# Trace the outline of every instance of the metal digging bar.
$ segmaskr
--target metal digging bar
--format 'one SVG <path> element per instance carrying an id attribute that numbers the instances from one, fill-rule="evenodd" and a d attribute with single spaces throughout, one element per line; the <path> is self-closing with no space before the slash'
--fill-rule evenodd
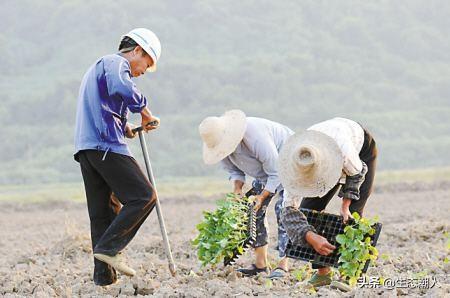
<path id="1" fill-rule="evenodd" d="M 170 273 L 174 276 L 176 275 L 176 267 L 173 258 L 165 226 L 165 224 L 161 208 L 155 181 L 151 165 L 145 138 L 143 134 L 143 130 L 144 130 L 142 126 L 135 128 L 131 131 L 134 133 L 138 132 L 139 137 L 142 150 L 146 167 L 148 177 L 153 187 L 156 194 L 156 209 L 160 228 L 163 239 L 165 250 L 166 256 L 168 260 Z M 154 121 L 147 124 L 147 126 L 157 126 L 158 122 Z"/>

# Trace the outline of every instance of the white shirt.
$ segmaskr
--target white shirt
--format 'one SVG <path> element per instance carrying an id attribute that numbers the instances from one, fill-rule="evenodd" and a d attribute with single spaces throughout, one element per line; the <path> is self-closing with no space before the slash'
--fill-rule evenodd
<path id="1" fill-rule="evenodd" d="M 362 168 L 362 163 L 359 154 L 362 148 L 364 141 L 364 130 L 357 122 L 344 118 L 335 118 L 316 124 L 307 129 L 321 132 L 327 135 L 336 141 L 337 144 L 341 151 L 344 162 L 343 170 L 346 175 L 352 176 L 361 172 Z"/>
<path id="2" fill-rule="evenodd" d="M 336 141 L 337 144 L 341 151 L 344 162 L 343 169 L 343 175 L 340 179 L 342 184 L 345 180 L 346 175 L 351 176 L 359 174 L 362 170 L 363 166 L 359 154 L 364 143 L 364 130 L 357 122 L 344 118 L 337 117 L 314 125 L 307 129 L 321 132 L 327 135 Z M 284 190 L 284 199 L 283 206 L 293 206 L 298 208 L 300 203 L 301 198 L 291 194 L 286 190 Z"/>

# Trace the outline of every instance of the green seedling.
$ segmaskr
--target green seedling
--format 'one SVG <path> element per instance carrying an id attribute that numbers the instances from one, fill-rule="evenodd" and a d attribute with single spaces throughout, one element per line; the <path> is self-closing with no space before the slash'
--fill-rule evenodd
<path id="1" fill-rule="evenodd" d="M 426 277 L 428 274 L 428 270 L 424 270 L 413 274 L 413 278 L 417 279 L 421 279 Z"/>
<path id="2" fill-rule="evenodd" d="M 306 265 L 293 271 L 292 274 L 297 281 L 300 282 L 304 281 L 305 280 L 311 276 L 311 269 L 309 265 Z"/>
<path id="3" fill-rule="evenodd" d="M 360 217 L 358 213 L 354 212 L 352 215 L 354 219 L 354 222 L 344 228 L 344 233 L 336 236 L 336 241 L 340 244 L 339 251 L 340 256 L 339 261 L 339 269 L 341 276 L 347 280 L 351 286 L 356 285 L 358 278 L 362 275 L 362 271 L 367 261 L 373 262 L 377 259 L 378 253 L 377 249 L 372 245 L 370 236 L 374 235 L 375 231 L 373 226 L 378 220 L 378 218 L 369 219 Z"/>
<path id="4" fill-rule="evenodd" d="M 237 198 L 233 193 L 228 193 L 226 198 L 217 202 L 217 209 L 212 212 L 203 212 L 204 220 L 196 226 L 199 233 L 197 237 L 190 243 L 197 249 L 197 255 L 203 266 L 210 264 L 215 265 L 222 261 L 226 257 L 232 257 L 235 249 L 239 250 L 239 254 L 244 252 L 244 243 L 248 237 L 247 230 L 249 203 L 249 199 L 245 197 L 243 198 Z"/>
<path id="5" fill-rule="evenodd" d="M 273 283 L 272 280 L 268 279 L 265 281 L 265 286 L 267 289 L 271 289 L 273 287 Z"/>

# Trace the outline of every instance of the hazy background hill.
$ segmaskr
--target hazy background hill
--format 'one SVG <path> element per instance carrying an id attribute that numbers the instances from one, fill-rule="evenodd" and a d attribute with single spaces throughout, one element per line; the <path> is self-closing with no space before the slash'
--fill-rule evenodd
<path id="1" fill-rule="evenodd" d="M 162 119 L 161 128 L 149 136 L 151 154 L 157 176 L 195 176 L 220 173 L 218 167 L 203 167 L 197 126 L 205 116 L 222 114 L 226 109 L 240 108 L 249 115 L 263 117 L 283 123 L 297 130 L 334 116 L 348 117 L 361 122 L 374 134 L 380 149 L 379 169 L 409 169 L 450 165 L 450 1 L 224 1 L 105 1 L 2 1 L 0 12 L 0 123 L 2 127 L 0 153 L 0 183 L 28 183 L 46 181 L 77 181 L 81 179 L 77 163 L 72 160 L 75 110 L 79 84 L 84 72 L 100 56 L 115 52 L 121 35 L 135 27 L 148 27 L 158 34 L 162 42 L 163 50 L 158 72 L 136 80 L 139 87 L 149 98 L 152 111 Z M 139 140 L 131 141 L 133 152 L 140 158 Z"/>

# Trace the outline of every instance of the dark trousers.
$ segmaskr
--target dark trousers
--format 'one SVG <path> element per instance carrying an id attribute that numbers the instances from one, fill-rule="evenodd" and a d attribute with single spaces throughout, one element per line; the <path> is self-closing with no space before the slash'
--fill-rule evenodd
<path id="1" fill-rule="evenodd" d="M 256 215 L 256 240 L 253 245 L 254 248 L 256 248 L 264 246 L 268 244 L 268 222 L 266 216 L 267 208 L 271 201 L 274 195 L 271 195 L 265 199 L 260 208 L 257 212 Z"/>
<path id="2" fill-rule="evenodd" d="M 106 159 L 102 161 L 105 151 L 85 150 L 77 153 L 85 186 L 90 223 L 93 252 L 114 256 L 124 249 L 136 234 L 138 230 L 156 204 L 156 196 L 152 186 L 133 157 L 127 156 L 110 152 L 106 155 Z M 94 260 L 94 283 L 105 285 L 115 282 L 116 274 L 113 268 L 99 260 Z"/>
<path id="3" fill-rule="evenodd" d="M 255 241 L 252 245 L 253 248 L 256 248 L 264 246 L 268 244 L 268 223 L 266 215 L 267 208 L 275 194 L 270 194 L 264 201 L 259 209 L 256 213 L 256 237 Z M 245 196 L 248 197 L 261 194 L 265 187 L 264 183 L 256 179 L 252 183 L 252 188 L 246 192 Z"/>
<path id="4" fill-rule="evenodd" d="M 352 201 L 349 207 L 350 213 L 356 212 L 362 216 L 367 200 L 372 192 L 374 179 L 375 175 L 377 155 L 377 149 L 376 144 L 372 136 L 364 129 L 364 143 L 359 155 L 360 159 L 367 165 L 368 171 L 365 176 L 365 179 L 360 188 L 360 199 Z M 325 209 L 331 199 L 340 188 L 340 184 L 338 184 L 330 190 L 327 194 L 322 197 L 310 198 L 304 198 L 301 203 L 299 208 L 303 208 L 321 211 Z M 324 267 L 313 264 L 313 268 L 322 268 Z"/>

